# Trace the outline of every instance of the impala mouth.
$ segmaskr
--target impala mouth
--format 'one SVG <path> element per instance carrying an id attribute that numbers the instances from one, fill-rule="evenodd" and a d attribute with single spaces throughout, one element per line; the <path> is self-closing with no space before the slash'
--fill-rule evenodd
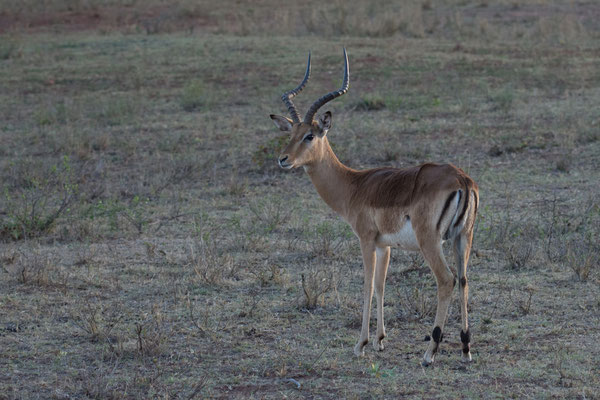
<path id="1" fill-rule="evenodd" d="M 288 163 L 289 159 L 288 155 L 284 155 L 283 157 L 279 157 L 278 162 L 279 166 L 284 169 L 290 169 L 294 167 L 293 163 Z"/>
<path id="2" fill-rule="evenodd" d="M 286 162 L 281 162 L 280 160 L 279 165 L 282 169 L 284 169 L 288 170 L 293 168 L 293 164 L 290 164 Z"/>

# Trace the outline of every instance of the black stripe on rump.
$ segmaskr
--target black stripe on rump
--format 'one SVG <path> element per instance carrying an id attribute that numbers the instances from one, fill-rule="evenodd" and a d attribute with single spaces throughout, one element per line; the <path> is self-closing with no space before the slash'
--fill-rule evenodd
<path id="1" fill-rule="evenodd" d="M 469 189 L 467 189 L 464 203 L 463 208 L 461 212 L 454 225 L 454 227 L 457 227 L 460 223 L 464 217 L 467 209 L 468 207 L 470 197 L 470 193 Z"/>
<path id="2" fill-rule="evenodd" d="M 455 191 L 451 193 L 451 194 L 447 199 L 444 205 L 440 216 L 436 226 L 437 231 L 439 232 L 441 223 L 452 201 L 456 195 L 458 191 Z"/>

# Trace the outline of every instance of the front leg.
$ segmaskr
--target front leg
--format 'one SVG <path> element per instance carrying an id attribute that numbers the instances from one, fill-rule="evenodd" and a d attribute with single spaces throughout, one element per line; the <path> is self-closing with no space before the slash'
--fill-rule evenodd
<path id="1" fill-rule="evenodd" d="M 373 343 L 375 350 L 381 351 L 384 349 L 383 340 L 386 337 L 384 319 L 384 294 L 386 277 L 390 258 L 390 247 L 381 248 L 377 247 L 376 252 L 375 286 L 375 291 L 377 303 L 377 326 L 376 339 Z"/>
<path id="2" fill-rule="evenodd" d="M 354 349 L 354 354 L 360 357 L 364 355 L 364 348 L 368 342 L 369 338 L 369 327 L 371 306 L 374 284 L 374 274 L 376 258 L 375 251 L 375 246 L 373 243 L 361 241 L 361 249 L 363 258 L 364 272 L 364 288 L 363 292 L 364 296 L 363 311 L 361 332 L 359 340 Z"/>

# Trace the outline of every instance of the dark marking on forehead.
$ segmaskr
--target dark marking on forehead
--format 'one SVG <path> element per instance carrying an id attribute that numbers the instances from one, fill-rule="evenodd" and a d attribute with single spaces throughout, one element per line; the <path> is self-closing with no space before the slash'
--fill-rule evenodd
<path id="1" fill-rule="evenodd" d="M 304 123 L 294 124 L 292 131 L 292 137 L 295 137 L 302 136 L 311 129 L 311 125 Z"/>

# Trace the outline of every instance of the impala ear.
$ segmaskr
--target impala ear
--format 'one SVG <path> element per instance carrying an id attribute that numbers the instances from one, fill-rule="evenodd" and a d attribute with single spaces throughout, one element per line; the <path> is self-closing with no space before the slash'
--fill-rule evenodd
<path id="1" fill-rule="evenodd" d="M 286 117 L 278 115 L 271 114 L 270 117 L 278 128 L 282 131 L 284 131 L 288 132 L 292 130 L 293 121 L 290 119 Z"/>
<path id="2" fill-rule="evenodd" d="M 320 116 L 318 120 L 318 123 L 321 135 L 324 136 L 326 135 L 328 131 L 331 127 L 332 119 L 332 114 L 329 110 Z"/>

